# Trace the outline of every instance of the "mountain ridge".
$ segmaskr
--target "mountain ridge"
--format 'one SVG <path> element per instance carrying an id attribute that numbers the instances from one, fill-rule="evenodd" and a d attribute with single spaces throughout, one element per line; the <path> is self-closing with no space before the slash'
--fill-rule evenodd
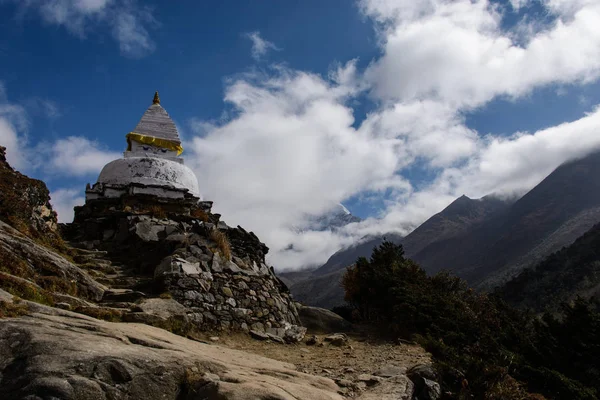
<path id="1" fill-rule="evenodd" d="M 600 220 L 600 181 L 595 178 L 600 175 L 600 152 L 594 152 L 587 156 L 562 164 L 521 198 L 504 200 L 492 195 L 474 200 L 463 195 L 426 221 L 405 237 L 386 235 L 391 242 L 403 244 L 407 256 L 415 260 L 430 274 L 446 269 L 450 270 L 479 289 L 488 290 L 505 282 L 522 270 L 576 240 Z M 302 281 L 293 282 L 290 288 L 294 296 L 310 301 L 317 298 L 342 299 L 341 288 L 336 283 L 323 290 L 338 292 L 336 296 L 328 294 L 305 293 L 306 289 L 313 287 L 307 280 L 316 279 L 326 275 L 331 279 L 341 277 L 345 268 L 355 262 L 358 257 L 369 257 L 371 250 L 382 242 L 383 235 L 335 253 L 323 266 L 316 269 Z M 313 305 L 331 307 L 338 304 L 320 302 Z"/>

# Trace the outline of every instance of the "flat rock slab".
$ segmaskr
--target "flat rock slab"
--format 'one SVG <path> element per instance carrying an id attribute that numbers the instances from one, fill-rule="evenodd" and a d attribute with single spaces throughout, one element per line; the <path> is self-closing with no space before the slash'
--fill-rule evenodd
<path id="1" fill-rule="evenodd" d="M 81 400 L 114 398 L 131 399 L 196 399 L 200 398 L 253 399 L 287 399 L 343 400 L 337 393 L 338 388 L 332 380 L 297 372 L 293 365 L 232 349 L 193 341 L 154 327 L 132 323 L 110 323 L 67 311 L 26 302 L 32 314 L 23 317 L 0 320 L 0 398 L 49 398 Z"/>
<path id="2" fill-rule="evenodd" d="M 259 340 L 268 340 L 269 338 L 268 334 L 255 330 L 250 330 L 249 332 L 252 338 Z"/>
<path id="3" fill-rule="evenodd" d="M 114 290 L 107 290 L 103 296 L 102 301 L 109 302 L 129 302 L 131 303 L 146 297 L 146 294 L 138 291 L 112 289 Z"/>

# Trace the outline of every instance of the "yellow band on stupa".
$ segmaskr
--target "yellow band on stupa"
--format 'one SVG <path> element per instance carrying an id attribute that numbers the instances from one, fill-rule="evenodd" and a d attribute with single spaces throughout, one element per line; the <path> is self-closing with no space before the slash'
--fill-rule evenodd
<path id="1" fill-rule="evenodd" d="M 177 151 L 177 155 L 179 155 L 183 152 L 183 148 L 180 143 L 164 139 L 148 136 L 133 132 L 129 132 L 126 136 L 128 143 L 128 151 L 131 151 L 131 140 L 141 143 L 168 149 L 173 151 Z"/>

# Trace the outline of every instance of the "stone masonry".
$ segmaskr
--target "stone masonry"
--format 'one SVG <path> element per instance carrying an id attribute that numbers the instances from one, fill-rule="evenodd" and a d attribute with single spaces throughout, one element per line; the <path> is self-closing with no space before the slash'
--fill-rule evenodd
<path id="1" fill-rule="evenodd" d="M 188 213 L 163 211 L 174 209 L 162 199 L 161 207 L 153 203 L 146 212 L 142 206 L 146 201 L 138 199 L 136 210 L 125 204 L 132 204 L 132 199 L 122 198 L 119 204 L 107 200 L 88 201 L 85 206 L 76 208 L 75 222 L 63 228 L 64 234 L 83 248 L 108 251 L 110 258 L 135 269 L 135 273 L 148 279 L 148 283 L 144 287 L 134 288 L 149 293 L 154 296 L 171 297 L 186 308 L 186 320 L 202 330 L 229 330 L 246 331 L 253 330 L 279 336 L 289 341 L 300 340 L 306 330 L 301 327 L 297 309 L 285 284 L 277 278 L 272 268 L 264 262 L 268 249 L 254 234 L 239 227 L 233 228 L 221 221 L 219 215 L 210 213 L 210 202 L 200 203 L 201 208 L 190 209 Z M 181 201 L 173 200 L 174 204 L 181 205 Z"/>

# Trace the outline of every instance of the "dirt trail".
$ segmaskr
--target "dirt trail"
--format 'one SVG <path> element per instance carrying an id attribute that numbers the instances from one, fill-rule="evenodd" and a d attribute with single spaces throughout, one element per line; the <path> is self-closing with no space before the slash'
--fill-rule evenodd
<path id="1" fill-rule="evenodd" d="M 348 344 L 340 347 L 329 344 L 323 343 L 323 338 L 327 335 L 318 335 L 318 344 L 308 346 L 305 342 L 294 344 L 281 344 L 269 341 L 258 341 L 242 334 L 232 334 L 218 337 L 218 341 L 213 339 L 215 344 L 256 354 L 270 358 L 294 364 L 299 371 L 333 379 L 341 386 L 340 393 L 348 398 L 352 398 L 369 389 L 367 384 L 358 377 L 363 374 L 376 375 L 383 368 L 397 367 L 397 370 L 404 372 L 411 367 L 418 364 L 431 364 L 430 354 L 418 345 L 406 344 L 396 344 L 375 340 L 363 335 L 349 335 Z M 207 341 L 211 342 L 211 338 L 207 337 Z M 307 338 L 313 336 L 308 333 Z"/>

